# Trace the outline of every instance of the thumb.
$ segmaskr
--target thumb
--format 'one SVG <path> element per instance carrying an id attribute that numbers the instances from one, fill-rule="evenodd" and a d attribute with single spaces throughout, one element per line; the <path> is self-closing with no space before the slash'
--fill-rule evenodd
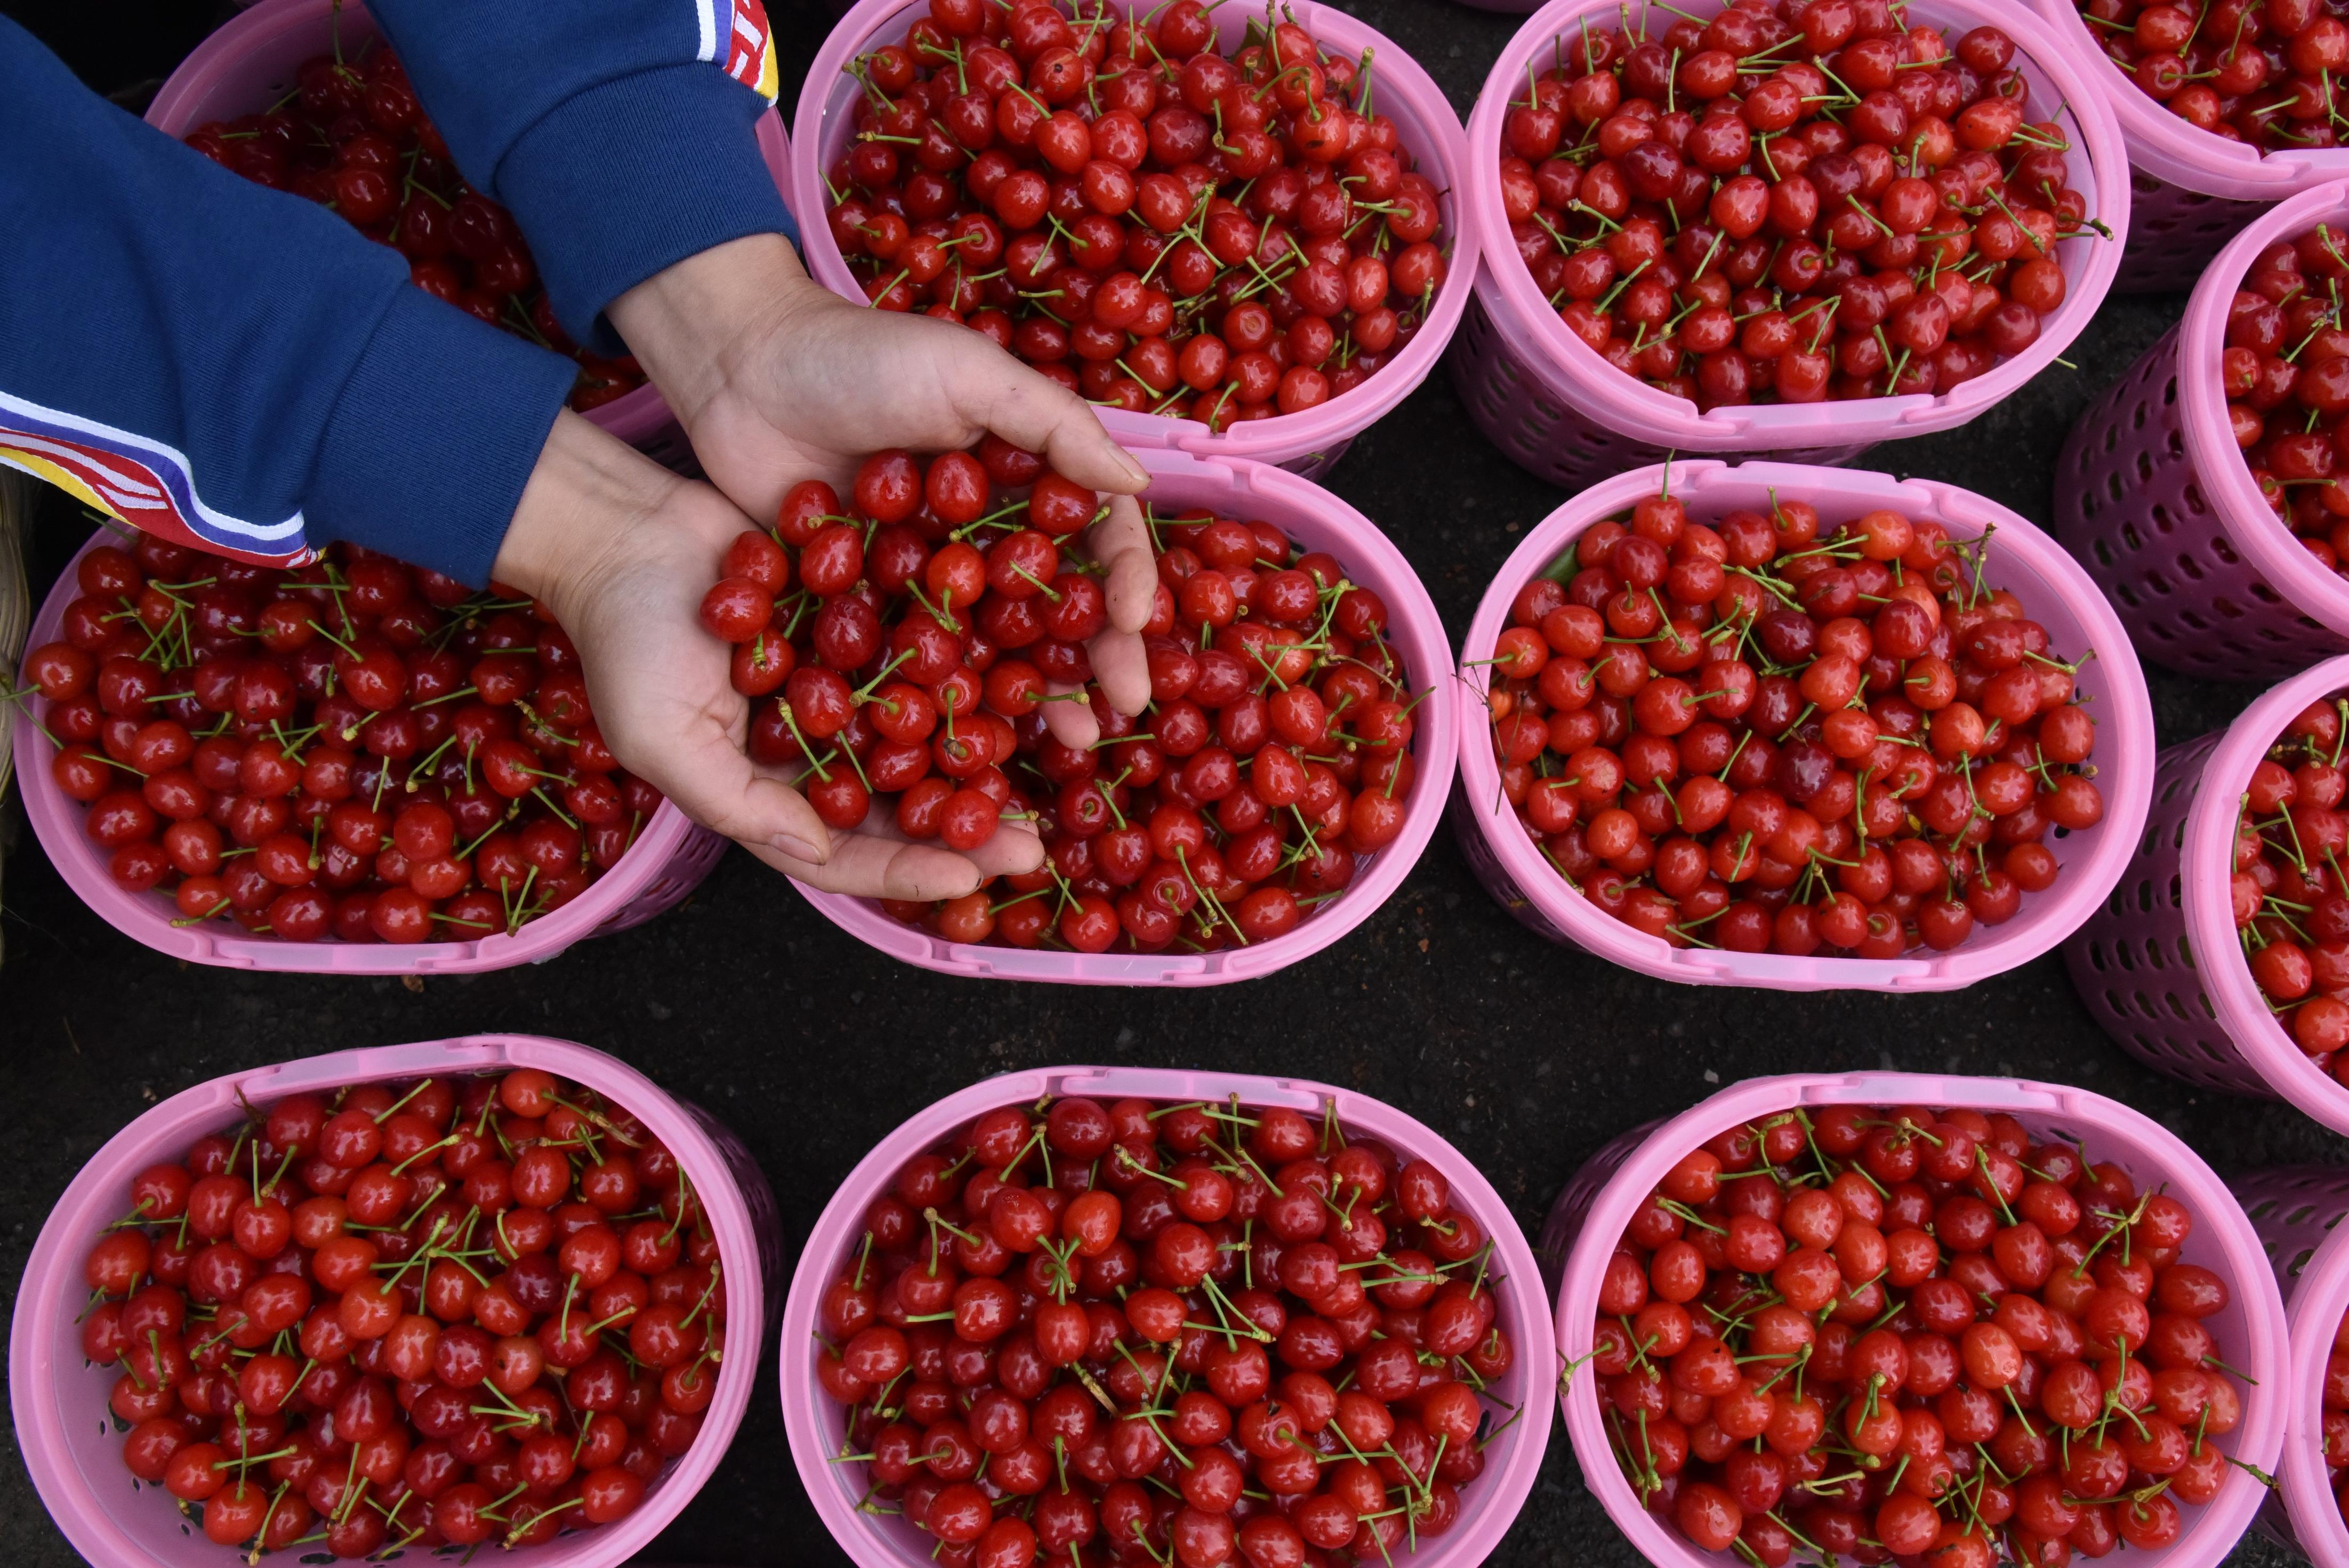
<path id="1" fill-rule="evenodd" d="M 1055 471 L 1074 483 L 1093 490 L 1132 494 L 1143 491 L 1150 483 L 1148 472 L 1112 441 L 1089 404 L 1067 389 L 1021 364 L 984 338 L 966 334 L 954 373 L 952 394 L 960 415 L 1019 447 L 1042 454 Z"/>
<path id="2" fill-rule="evenodd" d="M 758 768 L 734 744 L 721 742 L 693 746 L 644 775 L 698 823 L 755 851 L 772 849 L 802 861 L 820 865 L 830 858 L 832 840 L 827 827 L 802 794 L 780 779 Z"/>

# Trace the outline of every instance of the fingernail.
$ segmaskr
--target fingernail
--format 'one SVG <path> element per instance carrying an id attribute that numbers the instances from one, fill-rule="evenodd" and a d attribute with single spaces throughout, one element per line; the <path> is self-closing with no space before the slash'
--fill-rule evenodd
<path id="1" fill-rule="evenodd" d="M 786 855 L 810 863 L 822 864 L 823 857 L 823 852 L 813 845 L 795 836 L 781 834 L 773 838 L 773 846 Z"/>
<path id="2" fill-rule="evenodd" d="M 1121 450 L 1119 455 L 1130 482 L 1138 488 L 1147 487 L 1151 477 L 1147 470 L 1130 455 Z"/>

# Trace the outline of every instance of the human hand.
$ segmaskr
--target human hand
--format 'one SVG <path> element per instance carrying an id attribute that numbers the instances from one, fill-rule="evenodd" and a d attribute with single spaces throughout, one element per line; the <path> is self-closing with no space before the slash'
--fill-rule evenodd
<path id="1" fill-rule="evenodd" d="M 1044 852 L 1032 828 L 1009 821 L 968 857 L 906 840 L 883 821 L 842 834 L 827 827 L 779 769 L 756 764 L 746 753 L 750 704 L 729 680 L 730 650 L 702 629 L 697 611 L 727 547 L 751 524 L 723 496 L 707 485 L 679 479 L 567 410 L 559 415 L 496 559 L 496 576 L 541 600 L 577 646 L 599 729 L 613 753 L 697 821 L 742 844 L 767 864 L 816 889 L 858 896 L 927 901 L 962 896 L 993 877 L 1034 869 Z"/>
<path id="2" fill-rule="evenodd" d="M 988 432 L 1042 456 L 1063 478 L 1113 496 L 1109 514 L 1085 535 L 1087 551 L 1103 569 L 1110 627 L 1088 646 L 1097 682 L 1116 711 L 1137 715 L 1149 701 L 1147 666 L 1139 634 L 1149 618 L 1156 581 L 1154 552 L 1138 506 L 1127 498 L 1148 485 L 1149 473 L 1113 442 L 1084 400 L 1005 354 L 978 334 L 947 322 L 850 304 L 809 278 L 788 242 L 771 234 L 738 239 L 686 259 L 624 295 L 609 307 L 613 321 L 685 425 L 710 480 L 754 519 L 771 520 L 790 486 L 813 477 L 844 489 L 864 454 L 895 446 L 932 452 L 968 447 Z M 1078 748 L 1099 740 L 1099 723 L 1084 702 L 1052 702 L 1044 710 L 1053 735 Z"/>

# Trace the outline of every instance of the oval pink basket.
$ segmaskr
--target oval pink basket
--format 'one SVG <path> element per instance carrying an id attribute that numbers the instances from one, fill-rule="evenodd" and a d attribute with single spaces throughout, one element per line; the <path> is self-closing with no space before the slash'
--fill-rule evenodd
<path id="1" fill-rule="evenodd" d="M 2144 678 L 2122 627 L 2075 563 L 2023 518 L 1954 485 L 1875 473 L 1761 462 L 1732 466 L 1709 460 L 1670 464 L 1670 488 L 1700 519 L 1741 507 L 1768 511 L 1771 491 L 1811 501 L 1827 522 L 1840 522 L 1881 506 L 1938 520 L 1966 540 L 1994 525 L 1997 532 L 1986 581 L 2023 596 L 2058 649 L 2096 651 L 2079 670 L 2078 690 L 2095 697 L 2106 819 L 2093 829 L 2050 841 L 2064 873 L 2050 891 L 2028 898 L 2020 915 L 1947 952 L 1883 961 L 1734 953 L 1695 947 L 1676 949 L 1606 914 L 1567 885 L 1502 796 L 1489 725 L 1462 720 L 1460 786 L 1451 804 L 1462 846 L 1486 888 L 1524 924 L 1552 940 L 1582 948 L 1619 965 L 1674 981 L 1786 989 L 1952 990 L 2017 966 L 2057 945 L 2105 897 L 2126 867 L 2143 823 L 2151 790 L 2154 729 Z M 1489 690 L 1488 667 L 1480 664 L 1505 628 L 1516 588 L 1549 566 L 1591 524 L 1621 513 L 1663 486 L 1661 466 L 1620 475 L 1583 492 L 1536 526 L 1508 559 L 1478 607 L 1461 653 L 1460 679 L 1477 700 Z M 1483 711 L 1476 701 L 1464 704 L 1464 716 Z"/>
<path id="2" fill-rule="evenodd" d="M 1619 372 L 1565 327 L 1517 257 L 1499 192 L 1498 151 L 1509 98 L 1525 88 L 1529 66 L 1581 21 L 1617 26 L 1618 0 L 1552 0 L 1522 27 L 1495 62 L 1467 125 L 1465 222 L 1486 260 L 1450 359 L 1457 389 L 1481 429 L 1509 457 L 1535 474 L 1568 489 L 1676 452 L 1773 454 L 1786 462 L 1845 462 L 1878 441 L 1956 428 L 2003 400 L 2054 360 L 2088 324 L 2111 285 L 2129 222 L 2127 167 L 2118 128 L 2070 47 L 2008 0 L 1919 0 L 1906 13 L 1915 21 L 1953 29 L 1994 23 L 2014 36 L 2034 118 L 2057 119 L 2071 130 L 2070 181 L 2116 238 L 2077 237 L 2057 247 L 2068 278 L 2067 296 L 2029 348 L 1947 394 L 1717 409 L 1709 412 Z"/>
<path id="3" fill-rule="evenodd" d="M 774 1199 L 754 1161 L 728 1130 L 698 1107 L 671 1096 L 624 1062 L 576 1044 L 533 1035 L 486 1034 L 441 1041 L 347 1051 L 231 1074 L 191 1087 L 150 1108 L 102 1146 L 64 1190 L 34 1243 L 15 1307 L 10 1343 L 12 1413 L 22 1452 L 45 1507 L 80 1554 L 101 1568 L 181 1568 L 195 1563 L 239 1563 L 242 1554 L 209 1545 L 166 1496 L 138 1483 L 124 1468 L 107 1405 L 114 1376 L 82 1361 L 78 1321 L 88 1300 L 80 1268 L 88 1242 L 124 1210 L 129 1180 L 145 1164 L 181 1154 L 194 1138 L 238 1122 L 245 1101 L 263 1106 L 294 1093 L 404 1077 L 475 1074 L 531 1065 L 596 1089 L 632 1112 L 673 1152 L 702 1199 L 727 1265 L 728 1310 L 752 1352 L 726 1358 L 699 1437 L 626 1521 L 524 1550 L 535 1568 L 614 1568 L 649 1542 L 714 1473 L 750 1399 L 763 1334 L 781 1277 L 782 1235 Z"/>
<path id="4" fill-rule="evenodd" d="M 2274 680 L 2349 648 L 2349 581 L 2318 565 L 2264 501 L 2233 439 L 2219 378 L 2227 310 L 2240 280 L 2267 244 L 2349 217 L 2349 182 L 2303 191 L 2242 229 L 2202 274 L 2182 317 L 2103 398 L 2084 411 L 2068 438 L 2057 469 L 2054 530 L 2109 596 L 2145 657 L 2183 674 L 2236 681 Z"/>
<path id="5" fill-rule="evenodd" d="M 285 972 L 412 974 L 476 972 L 550 960 L 582 938 L 629 929 L 681 902 L 718 863 L 729 842 L 696 824 L 666 800 L 628 853 L 577 898 L 508 935 L 501 933 L 476 940 L 398 946 L 336 941 L 292 942 L 251 935 L 225 921 L 174 929 L 175 908 L 161 893 L 130 894 L 113 882 L 106 857 L 82 829 L 87 809 L 59 790 L 50 771 L 57 749 L 22 704 L 13 719 L 19 785 L 27 815 L 48 859 L 82 900 L 117 930 L 167 956 L 204 964 Z M 116 535 L 100 528 L 67 565 L 33 622 L 28 649 L 57 639 L 64 612 L 78 594 L 74 566 L 92 547 L 115 542 Z"/>
<path id="6" fill-rule="evenodd" d="M 2065 944 L 2065 955 L 2077 992 L 2109 1035 L 2148 1065 L 2189 1083 L 2232 1093 L 2285 1099 L 2333 1131 L 2349 1133 L 2349 1091 L 2310 1060 L 2270 1012 L 2241 954 L 2229 900 L 2235 814 L 2254 766 L 2287 724 L 2307 703 L 2349 686 L 2349 657 L 2337 657 L 2270 690 L 2224 729 L 2164 750 L 2158 758 L 2150 812 L 2133 859 L 2101 906 Z"/>
<path id="7" fill-rule="evenodd" d="M 2122 133 L 2133 171 L 2130 241 L 2114 287 L 2118 293 L 2190 289 L 2210 260 L 2233 234 L 2272 202 L 2349 173 L 2349 148 L 2263 152 L 2195 128 L 2147 94 L 2108 57 L 2072 0 L 2031 0 L 2039 16 L 2080 56 L 2095 88 L 2111 106 Z"/>
<path id="8" fill-rule="evenodd" d="M 2232 1184 L 2266 1251 L 2286 1304 L 2290 1343 L 2285 1445 L 2276 1474 L 2280 1484 L 2255 1521 L 2264 1535 L 2308 1558 L 2318 1568 L 2349 1566 L 2349 1531 L 2332 1489 L 2323 1454 L 2323 1385 L 2334 1337 L 2349 1303 L 2349 1234 L 2339 1228 L 2349 1212 L 2349 1172 L 2338 1167 L 2301 1167 L 2255 1170 Z"/>
<path id="9" fill-rule="evenodd" d="M 149 124 L 178 139 L 205 122 L 261 111 L 285 96 L 302 62 L 330 48 L 338 26 L 342 46 L 354 50 L 381 36 L 363 0 L 270 0 L 240 13 L 204 39 L 177 67 L 157 93 L 144 117 Z M 673 468 L 686 465 L 692 456 L 685 433 L 657 389 L 647 383 L 585 414 L 592 422 Z M 756 130 L 761 156 L 787 205 L 791 202 L 789 140 L 779 112 L 762 113 Z"/>
<path id="10" fill-rule="evenodd" d="M 841 1437 L 840 1413 L 817 1383 L 818 1308 L 823 1291 L 856 1251 L 867 1204 L 908 1160 L 999 1106 L 1032 1105 L 1043 1096 L 1141 1097 L 1174 1103 L 1237 1095 L 1243 1106 L 1284 1106 L 1319 1118 L 1330 1105 L 1347 1132 L 1384 1141 L 1403 1157 L 1426 1158 L 1444 1171 L 1459 1202 L 1485 1226 L 1499 1258 L 1494 1279 L 1516 1340 L 1516 1363 L 1488 1392 L 1495 1402 L 1513 1408 L 1535 1402 L 1524 1418 L 1492 1438 L 1485 1472 L 1462 1490 L 1462 1515 L 1450 1531 L 1396 1561 L 1424 1568 L 1472 1568 L 1496 1548 L 1531 1490 L 1549 1435 L 1545 1406 L 1557 1366 L 1541 1330 L 1549 1310 L 1532 1251 L 1506 1203 L 1469 1161 L 1431 1128 L 1392 1106 L 1345 1089 L 1304 1080 L 1201 1072 L 1112 1067 L 1035 1069 L 993 1077 L 936 1102 L 897 1127 L 854 1168 L 820 1216 L 800 1256 L 782 1315 L 781 1390 L 785 1427 L 801 1480 L 836 1542 L 860 1568 L 928 1568 L 933 1538 L 902 1520 L 857 1511 L 865 1487 L 855 1467 L 832 1462 Z"/>
<path id="11" fill-rule="evenodd" d="M 1315 0 L 1297 0 L 1281 13 L 1304 26 L 1328 48 L 1356 58 L 1373 48 L 1372 109 L 1394 119 L 1403 146 L 1444 196 L 1440 238 L 1451 246 L 1445 280 L 1438 288 L 1430 318 L 1404 348 L 1361 386 L 1309 410 L 1234 426 L 1219 436 L 1203 423 L 1107 408 L 1096 410 L 1112 436 L 1131 451 L 1157 448 L 1265 462 L 1314 477 L 1328 472 L 1355 437 L 1390 411 L 1425 379 L 1457 327 L 1477 269 L 1476 238 L 1464 219 L 1460 195 L 1465 147 L 1457 116 L 1432 78 L 1399 46 L 1336 6 Z M 914 19 L 928 16 L 927 0 L 860 0 L 846 12 L 818 53 L 799 98 L 792 160 L 793 211 L 802 216 L 802 248 L 813 276 L 843 297 L 862 305 L 867 298 L 839 252 L 825 218 L 831 208 L 825 173 L 847 146 L 859 88 L 843 67 L 872 46 L 901 40 Z M 1236 48 L 1256 11 L 1231 5 L 1213 13 L 1223 48 Z"/>
<path id="12" fill-rule="evenodd" d="M 1326 549 L 1339 559 L 1350 579 L 1377 592 L 1389 606 L 1389 635 L 1414 683 L 1433 688 L 1417 711 L 1413 753 L 1418 762 L 1410 813 L 1399 838 L 1371 859 L 1344 895 L 1275 940 L 1207 953 L 1103 954 L 957 943 L 898 921 L 873 902 L 798 887 L 820 912 L 862 941 L 916 967 L 955 975 L 1089 984 L 1200 986 L 1268 975 L 1332 944 L 1367 919 L 1401 886 L 1433 835 L 1460 743 L 1461 700 L 1446 674 L 1453 656 L 1440 618 L 1409 563 L 1376 525 L 1339 498 L 1291 472 L 1244 460 L 1199 457 L 1173 449 L 1143 447 L 1133 453 L 1154 475 L 1144 499 L 1168 511 L 1207 506 L 1221 515 L 1269 520 L 1305 549 Z"/>
<path id="13" fill-rule="evenodd" d="M 2232 1291 L 2230 1307 L 2209 1321 L 2232 1364 L 2247 1374 L 2242 1422 L 2218 1443 L 2235 1459 L 2272 1471 L 2284 1443 L 2288 1402 L 2280 1388 L 2289 1357 L 2283 1309 L 2258 1236 L 2230 1190 L 2184 1140 L 2135 1109 L 2085 1090 L 2014 1079 L 1884 1073 L 1789 1075 L 1753 1079 L 1725 1088 L 1678 1116 L 1626 1132 L 1590 1158 L 1560 1193 L 1542 1233 L 1538 1252 L 1556 1291 L 1557 1346 L 1567 1365 L 1590 1352 L 1597 1292 L 1606 1265 L 1634 1211 L 1674 1162 L 1714 1135 L 1777 1111 L 1842 1104 L 1921 1105 L 2009 1113 L 2040 1139 L 2056 1132 L 2085 1138 L 2094 1157 L 2120 1164 L 2142 1189 L 2165 1181 L 2196 1216 L 2184 1257 L 2223 1276 Z M 1610 1449 L 1599 1408 L 1596 1376 L 1570 1376 L 1559 1399 L 1585 1480 L 1639 1552 L 1660 1568 L 1709 1568 L 1739 1561 L 1730 1553 L 1704 1554 L 1642 1506 Z M 2253 1476 L 2233 1469 L 2220 1494 L 2202 1508 L 2184 1510 L 2185 1529 L 2177 1542 L 2162 1551 L 2128 1553 L 2151 1568 L 2217 1568 L 2251 1521 L 2267 1493 Z"/>

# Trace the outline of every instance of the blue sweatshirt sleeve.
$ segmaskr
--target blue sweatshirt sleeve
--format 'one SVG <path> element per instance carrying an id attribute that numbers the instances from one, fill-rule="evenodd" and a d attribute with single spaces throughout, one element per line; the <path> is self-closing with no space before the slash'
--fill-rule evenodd
<path id="1" fill-rule="evenodd" d="M 484 325 L 409 285 L 407 262 L 311 202 L 251 183 L 96 97 L 24 30 L 0 16 L 0 458 L 136 526 L 183 543 L 270 563 L 300 562 L 330 540 L 346 539 L 481 585 L 575 373 L 573 362 Z"/>
<path id="2" fill-rule="evenodd" d="M 761 233 L 798 234 L 757 144 L 756 126 L 778 95 L 770 24 L 759 0 L 371 0 L 371 7 L 466 179 L 512 211 L 535 258 L 558 319 L 575 340 L 606 355 L 623 349 L 602 313 L 614 298 L 677 261 L 729 240 Z"/>

